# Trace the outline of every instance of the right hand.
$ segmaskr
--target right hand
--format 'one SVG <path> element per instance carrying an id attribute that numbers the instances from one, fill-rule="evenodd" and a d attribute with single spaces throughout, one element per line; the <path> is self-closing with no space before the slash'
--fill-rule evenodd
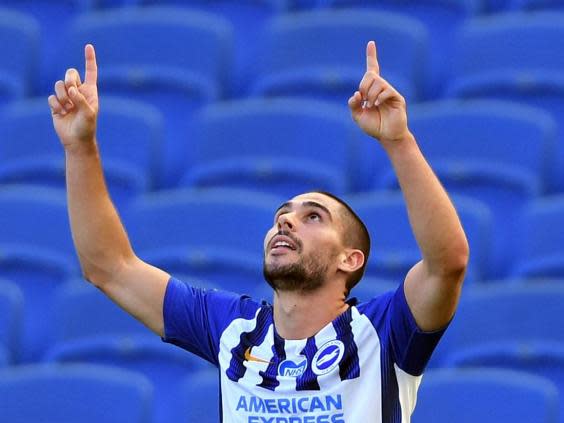
<path id="1" fill-rule="evenodd" d="M 89 43 L 85 48 L 85 60 L 86 66 L 84 83 L 82 83 L 78 71 L 72 68 L 66 71 L 64 81 L 60 80 L 55 83 L 55 94 L 49 96 L 48 101 L 51 111 L 55 130 L 65 148 L 79 148 L 84 144 L 95 140 L 97 114 L 98 114 L 97 71 L 97 67 L 94 47 Z"/>

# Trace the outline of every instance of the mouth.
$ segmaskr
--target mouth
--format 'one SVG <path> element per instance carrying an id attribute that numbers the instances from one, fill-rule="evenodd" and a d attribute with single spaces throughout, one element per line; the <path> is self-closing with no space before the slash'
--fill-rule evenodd
<path id="1" fill-rule="evenodd" d="M 279 234 L 274 237 L 271 241 L 269 245 L 270 245 L 270 251 L 274 253 L 293 251 L 296 251 L 298 248 L 297 242 L 288 236 Z"/>

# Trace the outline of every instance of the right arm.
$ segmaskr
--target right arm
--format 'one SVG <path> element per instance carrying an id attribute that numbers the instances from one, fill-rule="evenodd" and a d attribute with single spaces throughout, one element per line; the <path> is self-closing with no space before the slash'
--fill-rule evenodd
<path id="1" fill-rule="evenodd" d="M 55 94 L 48 97 L 54 126 L 64 148 L 66 159 L 66 177 L 68 206 L 72 235 L 84 277 L 100 289 L 116 303 L 143 323 L 160 336 L 164 336 L 163 303 L 169 274 L 140 260 L 135 254 L 116 210 L 110 199 L 105 183 L 96 138 L 96 123 L 98 111 L 97 78 L 97 67 L 93 45 L 87 45 L 85 49 L 86 70 L 84 83 L 75 69 L 70 69 L 66 72 L 64 81 L 56 81 Z"/>

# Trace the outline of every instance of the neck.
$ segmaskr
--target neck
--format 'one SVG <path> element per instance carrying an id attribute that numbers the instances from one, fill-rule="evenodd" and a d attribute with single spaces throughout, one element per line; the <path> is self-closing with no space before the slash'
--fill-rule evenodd
<path id="1" fill-rule="evenodd" d="M 283 338 L 288 340 L 297 339 L 305 339 L 314 335 L 331 322 L 341 314 L 348 309 L 348 305 L 345 301 L 344 293 L 336 290 L 331 290 L 324 287 L 316 291 L 304 293 L 302 292 L 274 291 L 274 320 L 277 332 Z"/>

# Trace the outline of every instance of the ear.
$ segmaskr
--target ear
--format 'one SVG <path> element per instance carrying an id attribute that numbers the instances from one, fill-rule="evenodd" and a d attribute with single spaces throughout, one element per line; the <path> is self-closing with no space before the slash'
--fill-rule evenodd
<path id="1" fill-rule="evenodd" d="M 341 254 L 338 269 L 344 272 L 349 273 L 354 272 L 359 269 L 364 265 L 365 259 L 364 255 L 362 251 L 358 249 L 347 249 Z"/>

